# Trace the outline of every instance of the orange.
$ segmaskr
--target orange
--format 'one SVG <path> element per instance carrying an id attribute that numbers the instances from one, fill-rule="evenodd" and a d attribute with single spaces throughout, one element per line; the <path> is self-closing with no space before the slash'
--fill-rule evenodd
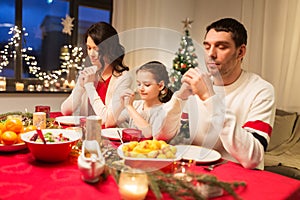
<path id="1" fill-rule="evenodd" d="M 13 119 L 7 119 L 6 122 L 6 130 L 8 131 L 12 131 L 16 133 L 20 133 L 23 129 L 23 124 L 21 120 L 16 118 L 11 118 Z"/>
<path id="2" fill-rule="evenodd" d="M 37 127 L 33 125 L 29 125 L 29 126 L 24 127 L 24 132 L 23 130 L 24 134 L 26 132 L 32 131 L 37 129 Z"/>
<path id="3" fill-rule="evenodd" d="M 6 123 L 4 122 L 0 122 L 0 129 L 2 132 L 2 133 L 6 131 Z"/>
<path id="4" fill-rule="evenodd" d="M 17 142 L 15 143 L 23 143 L 25 142 L 21 139 L 21 135 L 24 133 L 20 133 L 16 135 L 19 136 L 17 138 Z"/>
<path id="5" fill-rule="evenodd" d="M 3 144 L 7 145 L 11 145 L 16 143 L 18 140 L 18 136 L 15 132 L 11 131 L 5 131 L 1 136 Z"/>

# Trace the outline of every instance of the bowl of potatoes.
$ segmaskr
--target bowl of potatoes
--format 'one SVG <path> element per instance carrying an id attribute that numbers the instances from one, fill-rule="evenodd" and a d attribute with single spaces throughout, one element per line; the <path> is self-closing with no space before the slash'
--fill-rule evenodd
<path id="1" fill-rule="evenodd" d="M 149 171 L 151 171 L 163 169 L 169 166 L 176 161 L 180 160 L 182 153 L 178 152 L 176 146 L 171 145 L 166 143 L 165 141 L 152 139 L 154 140 L 146 140 L 138 142 L 134 141 L 124 143 L 118 147 L 117 151 L 119 156 L 125 160 L 125 164 L 131 166 L 129 167 L 137 168 Z"/>

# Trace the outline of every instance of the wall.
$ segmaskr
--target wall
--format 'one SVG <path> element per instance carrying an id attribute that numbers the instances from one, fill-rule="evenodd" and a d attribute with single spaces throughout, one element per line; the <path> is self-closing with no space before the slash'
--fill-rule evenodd
<path id="1" fill-rule="evenodd" d="M 229 17 L 236 18 L 244 24 L 248 32 L 248 39 L 246 56 L 243 62 L 243 68 L 247 70 L 258 74 L 273 85 L 275 89 L 276 103 L 278 108 L 290 111 L 295 111 L 300 112 L 300 94 L 294 91 L 295 86 L 300 85 L 300 25 L 300 0 L 183 0 L 124 0 L 120 1 L 114 1 L 113 24 L 120 33 L 152 27 L 156 27 L 158 30 L 165 29 L 171 30 L 183 35 L 183 25 L 181 21 L 188 17 L 194 21 L 190 33 L 196 44 L 202 45 L 206 26 L 213 21 L 225 17 Z M 155 48 L 160 51 L 146 49 L 144 52 L 139 47 L 138 51 L 131 51 L 125 57 L 126 64 L 131 67 L 136 67 L 150 60 L 159 60 L 168 66 L 172 66 L 172 61 L 179 46 L 180 38 L 170 41 L 171 37 L 166 37 L 162 34 L 159 38 L 145 32 L 143 37 L 150 40 L 153 43 L 158 41 L 164 43 L 168 42 L 170 45 L 167 50 L 168 54 L 160 48 Z M 130 45 L 134 44 L 135 38 L 130 41 L 120 38 L 126 49 Z"/>
<path id="2" fill-rule="evenodd" d="M 51 111 L 60 111 L 60 106 L 62 102 L 66 99 L 69 94 L 68 93 L 64 94 L 47 94 L 43 93 L 39 94 L 33 93 L 28 94 L 16 93 L 12 94 L 8 93 L 2 93 L 0 99 L 0 113 L 12 112 L 17 111 L 25 112 L 25 108 L 29 112 L 34 112 L 36 104 L 37 105 L 47 105 L 51 107 Z"/>

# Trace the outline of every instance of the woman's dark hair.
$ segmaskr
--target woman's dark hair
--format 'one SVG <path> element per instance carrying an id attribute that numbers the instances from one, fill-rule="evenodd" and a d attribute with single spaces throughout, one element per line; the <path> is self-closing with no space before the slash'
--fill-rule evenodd
<path id="1" fill-rule="evenodd" d="M 163 103 L 164 103 L 168 102 L 171 98 L 173 94 L 173 92 L 167 87 L 169 83 L 169 76 L 165 65 L 158 61 L 152 61 L 143 65 L 137 69 L 136 73 L 138 73 L 140 71 L 146 71 L 151 73 L 152 75 L 153 73 L 154 78 L 158 84 L 160 81 L 164 81 L 164 86 L 163 90 L 159 93 L 159 100 Z"/>
<path id="2" fill-rule="evenodd" d="M 114 72 L 119 72 L 116 74 L 120 75 L 120 73 L 126 70 L 128 72 L 129 68 L 123 64 L 123 62 L 125 51 L 124 47 L 120 44 L 118 34 L 116 30 L 109 24 L 105 22 L 99 22 L 94 24 L 87 30 L 87 31 L 85 35 L 85 42 L 87 42 L 88 35 L 89 36 L 90 36 L 98 47 L 99 49 L 100 62 L 104 67 L 104 58 L 103 60 L 104 56 L 112 66 L 113 68 L 113 73 L 115 76 Z"/>
<path id="3" fill-rule="evenodd" d="M 239 47 L 243 44 L 247 45 L 247 32 L 243 24 L 242 24 L 236 20 L 231 18 L 224 18 L 214 22 L 208 26 L 207 26 L 206 30 L 206 34 L 212 29 L 213 29 L 218 32 L 220 31 L 231 32 L 232 38 L 234 40 L 236 47 Z"/>

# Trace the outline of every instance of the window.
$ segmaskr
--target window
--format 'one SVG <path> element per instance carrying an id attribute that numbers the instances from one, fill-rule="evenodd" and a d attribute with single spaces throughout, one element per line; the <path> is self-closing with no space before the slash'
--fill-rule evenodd
<path id="1" fill-rule="evenodd" d="M 0 68 L 0 72 L 1 70 L 0 76 L 11 77 L 15 76 L 14 75 L 14 58 L 13 60 L 14 55 L 13 53 L 9 54 L 8 55 L 9 47 L 9 40 L 11 36 L 10 29 L 12 27 L 14 27 L 15 21 L 15 2 L 13 1 L 1 1 L 0 4 L 0 14 L 1 12 L 0 19 L 0 52 L 3 57 L 0 57 L 0 63 L 1 61 Z M 12 61 L 8 63 L 8 60 Z"/>
<path id="2" fill-rule="evenodd" d="M 83 36 L 88 27 L 95 22 L 102 21 L 111 22 L 112 0 L 16 0 L 14 1 L 0 1 L 0 10 L 1 14 L 0 19 L 0 76 L 5 76 L 8 81 L 7 84 L 14 85 L 15 82 L 33 83 L 43 81 L 54 75 L 59 76 L 57 70 L 61 73 L 61 69 L 65 67 L 66 57 L 64 55 L 76 47 L 82 47 L 84 52 L 85 46 Z M 72 30 L 66 29 L 68 26 L 61 24 L 69 20 Z"/>

